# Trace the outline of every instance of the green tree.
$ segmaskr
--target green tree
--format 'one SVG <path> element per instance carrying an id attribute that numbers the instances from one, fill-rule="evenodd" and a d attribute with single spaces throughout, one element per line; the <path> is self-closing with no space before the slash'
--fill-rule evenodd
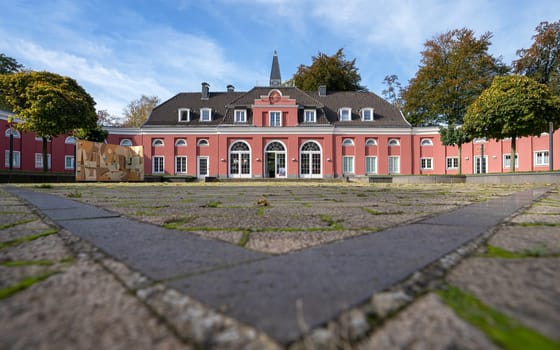
<path id="1" fill-rule="evenodd" d="M 146 120 L 149 116 L 152 110 L 159 104 L 160 100 L 157 96 L 148 96 L 142 95 L 140 98 L 129 103 L 127 107 L 124 110 L 125 120 L 122 126 L 129 127 L 141 127 Z"/>
<path id="2" fill-rule="evenodd" d="M 477 38 L 472 30 L 464 28 L 450 31 L 437 36 L 425 43 L 419 70 L 402 92 L 402 97 L 404 101 L 404 113 L 411 124 L 418 126 L 446 124 L 451 125 L 460 125 L 466 112 L 467 107 L 479 96 L 482 91 L 490 85 L 494 76 L 507 73 L 508 68 L 502 64 L 500 59 L 495 58 L 488 53 L 492 34 L 488 32 Z"/>
<path id="3" fill-rule="evenodd" d="M 75 80 L 54 73 L 29 71 L 10 74 L 0 75 L 0 93 L 21 122 L 16 125 L 18 130 L 33 132 L 43 140 L 43 170 L 48 172 L 47 143 L 48 139 L 63 134 L 71 133 L 80 128 L 89 129 L 96 127 L 95 101 Z"/>
<path id="4" fill-rule="evenodd" d="M 510 171 L 515 172 L 516 139 L 520 137 L 536 136 L 548 130 L 548 122 L 545 116 L 550 116 L 555 123 L 560 122 L 560 98 L 554 95 L 546 85 L 539 83 L 532 79 L 524 76 L 515 75 L 511 76 L 496 77 L 489 88 L 482 92 L 478 99 L 469 107 L 464 119 L 463 130 L 473 137 L 482 137 L 498 139 L 511 138 L 511 156 Z"/>
<path id="5" fill-rule="evenodd" d="M 7 74 L 19 72 L 23 69 L 23 65 L 19 64 L 15 59 L 7 56 L 2 53 L 0 53 L 0 74 Z"/>
<path id="6" fill-rule="evenodd" d="M 541 22 L 536 28 L 537 33 L 533 37 L 534 41 L 530 48 L 518 50 L 517 55 L 521 57 L 513 63 L 514 71 L 519 74 L 523 74 L 534 79 L 540 83 L 546 84 L 555 95 L 560 96 L 560 21 L 552 23 L 546 22 Z M 553 161 L 554 157 L 553 137 L 549 137 L 549 169 L 553 171 L 554 167 Z M 554 127 L 552 120 L 549 120 L 549 135 L 553 135 Z"/>
<path id="7" fill-rule="evenodd" d="M 459 175 L 462 174 L 462 145 L 466 143 L 471 141 L 471 137 L 464 131 L 462 127 L 458 127 L 454 125 L 450 125 L 446 127 L 440 127 L 440 139 L 442 144 L 448 146 L 458 146 Z"/>
<path id="8" fill-rule="evenodd" d="M 360 85 L 361 78 L 355 65 L 356 59 L 350 61 L 346 60 L 342 47 L 334 55 L 330 56 L 323 53 L 319 52 L 317 56 L 312 57 L 312 63 L 310 66 L 300 65 L 291 80 L 297 87 L 305 91 L 316 91 L 320 85 L 326 85 L 328 91 L 354 91 L 365 90 L 366 88 Z"/>

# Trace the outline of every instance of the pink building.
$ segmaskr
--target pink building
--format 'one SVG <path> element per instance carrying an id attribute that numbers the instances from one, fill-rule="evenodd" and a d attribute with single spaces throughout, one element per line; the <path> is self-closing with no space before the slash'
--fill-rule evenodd
<path id="1" fill-rule="evenodd" d="M 125 145 L 142 145 L 144 149 L 146 175 L 211 177 L 222 178 L 333 178 L 396 174 L 458 174 L 459 160 L 457 147 L 448 147 L 441 144 L 438 129 L 431 127 L 412 127 L 395 107 L 371 92 L 330 92 L 323 86 L 316 91 L 306 92 L 294 87 L 281 86 L 278 57 L 274 54 L 269 86 L 259 86 L 245 92 L 238 92 L 230 84 L 225 91 L 212 92 L 208 83 L 202 83 L 201 92 L 180 93 L 156 107 L 141 128 L 109 128 L 107 143 Z M 509 140 L 494 141 L 476 140 L 462 146 L 461 164 L 463 174 L 509 172 L 511 164 Z M 517 140 L 516 171 L 549 171 L 549 135 L 544 135 Z M 33 134 L 20 135 L 14 131 L 14 169 L 33 171 L 42 169 L 41 141 L 35 139 Z M 74 138 L 57 137 L 49 143 L 53 171 L 73 171 Z M 9 167 L 9 129 L 7 124 L 8 112 L 0 115 L 0 126 L 6 131 L 1 143 L 4 169 Z M 554 170 L 560 169 L 560 151 L 554 154 Z M 554 145 L 560 143 L 560 131 L 554 132 Z"/>

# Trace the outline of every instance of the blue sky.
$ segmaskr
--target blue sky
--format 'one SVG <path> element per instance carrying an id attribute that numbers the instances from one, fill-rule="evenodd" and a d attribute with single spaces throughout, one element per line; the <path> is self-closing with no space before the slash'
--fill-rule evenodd
<path id="1" fill-rule="evenodd" d="M 474 30 L 477 36 L 489 31 L 494 34 L 490 52 L 508 64 L 516 58 L 516 50 L 531 46 L 535 27 L 542 21 L 560 21 L 560 0 L 448 0 L 344 0 L 152 0 L 53 0 L 32 1 L 12 0 L 2 2 L 0 17 L 0 51 L 33 70 L 45 70 L 75 78 L 97 101 L 96 108 L 120 117 L 127 104 L 143 95 L 155 95 L 165 100 L 180 92 L 199 91 L 201 82 L 208 82 L 212 91 L 224 91 L 230 83 L 240 92 L 268 82 L 273 51 L 277 49 L 283 81 L 291 78 L 300 64 L 310 65 L 313 56 L 320 52 L 330 55 L 343 48 L 348 60 L 355 58 L 363 84 L 371 91 L 381 95 L 384 76 L 396 73 L 404 86 L 416 73 L 424 43 L 438 34 L 454 29 L 466 27 Z"/>

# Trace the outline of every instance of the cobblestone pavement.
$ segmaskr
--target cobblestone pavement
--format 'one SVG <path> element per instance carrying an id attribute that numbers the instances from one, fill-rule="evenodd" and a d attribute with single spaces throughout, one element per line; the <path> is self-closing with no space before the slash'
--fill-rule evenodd
<path id="1" fill-rule="evenodd" d="M 195 300 L 160 283 L 154 283 L 70 232 L 62 229 L 34 208 L 0 188 L 0 349 L 98 349 L 180 349 L 203 348 L 275 349 L 282 347 L 264 333 L 207 307 Z M 294 349 L 348 348 L 367 349 L 489 349 L 506 347 L 508 338 L 521 349 L 538 343 L 550 349 L 560 349 L 560 269 L 560 197 L 557 186 L 552 186 L 544 197 L 479 238 L 387 290 L 374 294 L 369 302 L 353 307 L 322 327 L 310 329 L 302 316 L 299 326 L 309 335 L 287 346 Z M 492 328 L 475 321 L 455 302 L 463 293 L 480 305 L 482 316 L 497 314 L 501 317 Z M 512 332 L 500 324 L 517 325 Z M 462 294 L 450 294 L 451 290 L 459 290 Z M 496 329 L 501 336 L 492 335 Z M 295 305 L 303 310 L 306 305 Z"/>

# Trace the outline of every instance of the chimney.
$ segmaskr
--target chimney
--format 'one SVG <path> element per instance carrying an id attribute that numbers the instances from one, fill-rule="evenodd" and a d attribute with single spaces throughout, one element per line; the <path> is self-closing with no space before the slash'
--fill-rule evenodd
<path id="1" fill-rule="evenodd" d="M 326 96 L 327 94 L 327 86 L 325 85 L 319 85 L 318 90 L 319 97 L 320 96 Z"/>
<path id="2" fill-rule="evenodd" d="M 210 85 L 208 83 L 204 82 L 202 84 L 201 99 L 209 99 L 209 89 Z"/>
<path id="3" fill-rule="evenodd" d="M 229 84 L 228 86 L 227 84 L 227 92 L 233 92 L 235 91 L 235 87 L 233 85 Z"/>

